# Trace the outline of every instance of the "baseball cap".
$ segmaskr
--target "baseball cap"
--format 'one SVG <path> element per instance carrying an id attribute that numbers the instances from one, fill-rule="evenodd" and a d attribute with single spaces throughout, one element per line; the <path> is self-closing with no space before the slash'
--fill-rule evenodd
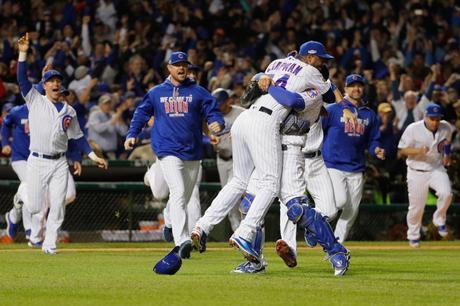
<path id="1" fill-rule="evenodd" d="M 180 268 L 182 264 L 182 260 L 178 253 L 179 253 L 180 246 L 176 246 L 176 247 L 158 262 L 156 264 L 153 269 L 154 272 L 158 274 L 172 275 L 176 273 Z"/>
<path id="2" fill-rule="evenodd" d="M 378 104 L 378 112 L 385 112 L 383 113 L 391 112 L 392 110 L 392 108 L 390 104 L 386 102 L 385 102 Z"/>
<path id="3" fill-rule="evenodd" d="M 425 111 L 425 115 L 429 117 L 442 117 L 443 115 L 443 111 L 441 106 L 437 104 L 433 103 L 429 103 L 426 107 Z"/>
<path id="4" fill-rule="evenodd" d="M 188 57 L 186 53 L 179 51 L 171 53 L 168 63 L 172 65 L 177 63 L 184 62 L 188 63 L 189 65 L 192 64 L 188 61 Z"/>
<path id="5" fill-rule="evenodd" d="M 366 79 L 362 76 L 358 74 L 351 74 L 347 76 L 345 80 L 345 87 L 347 87 L 353 83 L 362 83 L 364 86 L 367 82 Z"/>
<path id="6" fill-rule="evenodd" d="M 260 72 L 256 74 L 251 78 L 251 81 L 259 81 L 262 76 L 266 74 L 262 72 Z"/>
<path id="7" fill-rule="evenodd" d="M 315 55 L 321 58 L 326 59 L 333 59 L 334 57 L 326 52 L 325 48 L 323 44 L 317 41 L 308 41 L 301 45 L 299 52 L 299 54 L 303 56 L 306 55 Z"/>
<path id="8" fill-rule="evenodd" d="M 60 79 L 61 80 L 63 80 L 63 75 L 62 77 L 61 73 L 56 70 L 49 70 L 45 72 L 43 76 L 42 81 L 45 83 L 51 79 L 51 78 L 56 77 Z"/>
<path id="9" fill-rule="evenodd" d="M 105 94 L 101 96 L 100 96 L 98 100 L 98 104 L 102 104 L 104 103 L 111 102 L 111 100 L 112 100 L 110 95 L 106 94 Z"/>
<path id="10" fill-rule="evenodd" d="M 69 96 L 70 94 L 69 90 L 67 89 L 63 86 L 61 86 L 60 91 L 61 94 L 65 96 Z"/>
<path id="11" fill-rule="evenodd" d="M 227 90 L 226 90 L 222 88 L 218 88 L 212 92 L 212 96 L 216 99 L 217 105 L 219 105 L 219 106 L 227 100 L 230 96 Z"/>
<path id="12" fill-rule="evenodd" d="M 446 87 L 438 84 L 435 84 L 433 88 L 433 91 L 446 91 L 447 89 Z"/>

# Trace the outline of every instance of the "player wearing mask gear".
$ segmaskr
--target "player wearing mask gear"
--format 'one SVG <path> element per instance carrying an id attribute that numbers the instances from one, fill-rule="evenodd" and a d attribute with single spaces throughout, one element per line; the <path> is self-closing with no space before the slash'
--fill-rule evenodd
<path id="1" fill-rule="evenodd" d="M 357 74 L 350 74 L 345 81 L 345 98 L 340 102 L 327 107 L 328 116 L 322 118 L 322 122 L 324 133 L 323 155 L 333 186 L 337 209 L 343 209 L 337 223 L 334 235 L 343 243 L 346 239 L 349 231 L 357 217 L 362 196 L 364 181 L 363 173 L 365 169 L 365 154 L 366 148 L 371 155 L 380 159 L 385 159 L 384 150 L 379 147 L 379 139 L 380 135 L 378 119 L 374 111 L 363 105 L 363 95 L 366 82 L 365 78 Z M 356 122 L 344 120 L 344 111 L 345 107 L 357 116 Z"/>
<path id="2" fill-rule="evenodd" d="M 445 166 L 450 166 L 451 162 L 450 154 L 451 130 L 448 122 L 441 120 L 443 115 L 441 106 L 434 103 L 429 103 L 426 108 L 425 112 L 424 119 L 408 125 L 401 138 L 398 147 L 402 155 L 407 156 L 407 180 L 409 196 L 409 208 L 407 216 L 407 221 L 408 227 L 407 238 L 410 246 L 416 248 L 420 246 L 420 232 L 425 204 L 429 187 L 434 189 L 437 197 L 437 208 L 433 215 L 433 224 L 437 226 L 438 232 L 441 237 L 446 237 L 448 233 L 446 226 L 446 214 L 452 200 L 451 182 L 446 171 Z"/>
<path id="3" fill-rule="evenodd" d="M 220 112 L 217 108 L 213 97 L 203 88 L 187 77 L 187 72 L 189 63 L 186 54 L 182 52 L 172 52 L 167 67 L 170 74 L 165 82 L 152 88 L 145 96 L 141 104 L 137 108 L 132 119 L 125 144 L 125 149 L 132 149 L 136 138 L 152 115 L 155 119 L 151 134 L 153 150 L 157 156 L 170 191 L 170 196 L 168 202 L 175 245 L 180 247 L 180 254 L 182 258 L 189 258 L 192 246 L 188 232 L 186 206 L 190 198 L 196 182 L 203 153 L 202 144 L 202 122 L 206 121 L 211 132 L 216 133 L 220 132 L 224 125 L 224 121 Z"/>
<path id="4" fill-rule="evenodd" d="M 28 80 L 26 73 L 27 69 L 26 60 L 29 43 L 28 33 L 18 40 L 19 55 L 17 73 L 20 90 L 29 111 L 30 145 L 31 153 L 27 162 L 27 169 L 28 199 L 25 203 L 26 208 L 31 213 L 33 218 L 44 210 L 45 196 L 49 194 L 50 209 L 47 221 L 45 239 L 42 245 L 43 252 L 47 254 L 56 254 L 56 247 L 57 233 L 63 221 L 65 206 L 65 197 L 68 178 L 68 164 L 64 154 L 68 148 L 68 139 L 74 139 L 90 158 L 96 162 L 99 167 L 107 169 L 107 161 L 96 156 L 91 150 L 79 126 L 74 108 L 59 101 L 62 76 L 58 71 L 52 70 L 47 71 L 43 77 L 43 86 L 45 90 L 46 96 L 42 96 L 32 85 Z M 31 227 L 32 235 L 39 231 L 38 224 L 33 221 Z M 40 241 L 33 241 L 31 236 L 31 243 L 37 245 Z"/>

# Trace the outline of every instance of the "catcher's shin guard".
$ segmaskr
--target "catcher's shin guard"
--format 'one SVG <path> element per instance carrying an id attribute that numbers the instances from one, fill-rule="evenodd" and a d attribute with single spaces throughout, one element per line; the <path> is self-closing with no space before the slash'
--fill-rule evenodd
<path id="1" fill-rule="evenodd" d="M 302 203 L 301 198 L 295 198 L 287 202 L 288 212 L 288 218 L 293 222 L 298 224 L 309 231 L 317 240 L 327 254 L 331 256 L 337 253 L 348 253 L 348 250 L 341 244 L 336 239 L 330 226 L 324 218 L 315 210 L 307 205 Z"/>
<path id="2" fill-rule="evenodd" d="M 258 227 L 256 233 L 254 240 L 254 249 L 258 254 L 262 254 L 264 241 L 265 239 L 265 230 L 263 226 L 262 227 Z"/>
<path id="3" fill-rule="evenodd" d="M 239 210 L 241 214 L 242 220 L 246 216 L 255 197 L 254 195 L 247 193 L 246 193 L 240 203 Z"/>

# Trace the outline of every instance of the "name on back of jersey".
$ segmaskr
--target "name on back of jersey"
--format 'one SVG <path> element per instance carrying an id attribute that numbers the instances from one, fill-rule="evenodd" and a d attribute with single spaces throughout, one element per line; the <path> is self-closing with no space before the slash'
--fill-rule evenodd
<path id="1" fill-rule="evenodd" d="M 267 67 L 266 72 L 269 72 L 273 70 L 282 71 L 291 73 L 295 75 L 299 74 L 303 67 L 295 63 L 278 61 L 279 62 L 274 62 Z"/>
<path id="2" fill-rule="evenodd" d="M 175 96 L 177 97 L 166 96 L 160 97 L 160 103 L 162 103 L 166 114 L 171 117 L 182 117 L 189 112 L 189 103 L 192 103 L 193 98 L 191 94 L 187 96 Z"/>

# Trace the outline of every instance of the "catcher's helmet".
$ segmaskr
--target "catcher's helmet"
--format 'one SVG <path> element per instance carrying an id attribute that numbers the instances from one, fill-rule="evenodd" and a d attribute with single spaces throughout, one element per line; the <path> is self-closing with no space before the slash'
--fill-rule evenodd
<path id="1" fill-rule="evenodd" d="M 170 253 L 169 253 L 163 258 L 154 266 L 153 271 L 158 274 L 165 274 L 172 275 L 176 273 L 180 268 L 182 264 L 182 260 L 180 256 L 178 255 L 179 247 L 180 246 L 175 246 L 177 247 L 174 247 Z"/>
<path id="2" fill-rule="evenodd" d="M 217 105 L 220 105 L 226 101 L 230 96 L 228 91 L 222 88 L 218 88 L 212 92 L 212 96 L 216 99 Z"/>

